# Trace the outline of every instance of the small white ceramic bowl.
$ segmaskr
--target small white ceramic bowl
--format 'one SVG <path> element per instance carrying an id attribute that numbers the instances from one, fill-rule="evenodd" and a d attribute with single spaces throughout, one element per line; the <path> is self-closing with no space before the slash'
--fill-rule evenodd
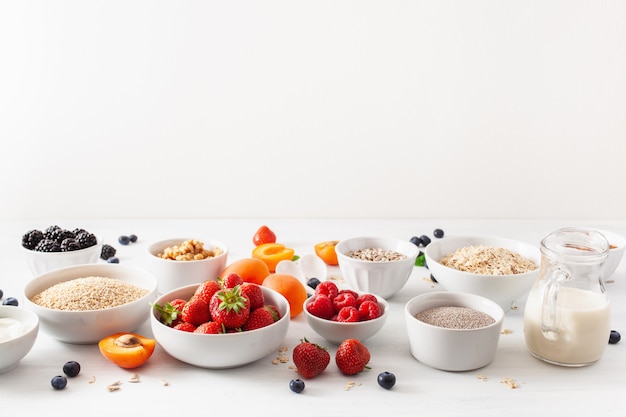
<path id="1" fill-rule="evenodd" d="M 93 264 L 98 262 L 102 248 L 102 241 L 100 237 L 96 236 L 97 240 L 97 244 L 93 246 L 73 251 L 61 252 L 41 252 L 27 249 L 22 247 L 25 254 L 26 261 L 30 271 L 35 276 L 57 269 L 75 265 L 88 264 Z"/>
<path id="2" fill-rule="evenodd" d="M 409 241 L 388 237 L 357 237 L 340 241 L 335 247 L 338 258 L 338 262 L 341 273 L 348 283 L 351 289 L 361 292 L 371 293 L 386 299 L 392 298 L 407 282 L 414 268 L 416 258 L 419 252 L 418 247 Z M 404 259 L 392 261 L 372 261 L 353 258 L 347 255 L 352 251 L 359 250 L 373 248 L 399 252 L 405 255 Z"/>
<path id="3" fill-rule="evenodd" d="M 208 279 L 218 280 L 217 279 L 226 266 L 228 255 L 228 250 L 227 246 L 219 242 L 199 239 L 195 238 L 173 238 L 155 242 L 148 247 L 148 267 L 157 279 L 159 294 L 163 294 L 171 291 L 177 288 L 193 284 L 198 284 Z M 190 240 L 196 240 L 202 243 L 205 249 L 210 250 L 217 248 L 221 249 L 221 254 L 200 260 L 192 260 L 180 261 L 160 258 L 158 255 L 168 248 L 179 245 Z"/>
<path id="4" fill-rule="evenodd" d="M 509 311 L 515 303 L 524 303 L 523 298 L 530 290 L 534 282 L 539 278 L 540 252 L 538 247 L 519 241 L 504 238 L 480 236 L 452 236 L 434 240 L 424 249 L 426 264 L 432 275 L 441 286 L 449 291 L 466 292 L 483 296 L 492 300 L 499 304 L 505 311 Z M 460 248 L 480 245 L 498 248 L 505 248 L 533 261 L 538 268 L 529 272 L 519 274 L 497 275 L 480 274 L 462 271 L 442 265 L 438 260 Z"/>
<path id="5" fill-rule="evenodd" d="M 262 287 L 265 303 L 275 305 L 282 317 L 273 324 L 259 329 L 234 333 L 220 334 L 200 334 L 182 331 L 165 325 L 159 321 L 160 314 L 155 308 L 150 315 L 150 323 L 154 337 L 161 347 L 171 356 L 181 361 L 197 367 L 216 369 L 222 369 L 238 367 L 260 360 L 278 349 L 285 339 L 290 324 L 290 313 L 289 304 L 284 296 L 275 291 L 268 288 Z M 187 300 L 193 295 L 199 284 L 192 284 L 174 290 L 160 296 L 155 303 L 161 305 L 178 298 Z"/>
<path id="6" fill-rule="evenodd" d="M 37 338 L 39 329 L 39 321 L 38 316 L 34 313 L 21 307 L 15 306 L 6 306 L 0 306 L 0 326 L 3 330 L 4 337 L 0 339 L 0 374 L 6 373 L 17 367 L 20 362 L 31 350 Z M 8 319 L 12 322 L 7 322 L 3 319 Z M 19 323 L 13 323 L 12 320 L 16 320 Z"/>
<path id="7" fill-rule="evenodd" d="M 405 307 L 405 319 L 411 353 L 415 359 L 433 368 L 448 371 L 467 371 L 477 369 L 485 366 L 492 362 L 496 353 L 504 316 L 504 310 L 496 303 L 486 298 L 474 294 L 442 291 L 420 294 L 409 300 Z M 428 324 L 414 317 L 419 313 L 433 307 L 464 307 L 488 314 L 496 321 L 491 325 L 474 329 L 454 329 Z"/>
<path id="8" fill-rule="evenodd" d="M 304 301 L 304 315 L 309 326 L 318 334 L 330 342 L 337 345 L 347 339 L 357 339 L 363 341 L 370 338 L 379 332 L 383 327 L 389 314 L 389 306 L 386 300 L 379 296 L 375 296 L 382 311 L 382 315 L 375 319 L 358 322 L 340 322 L 329 320 L 314 316 L 308 311 L 307 306 L 313 299 L 313 296 Z"/>
<path id="9" fill-rule="evenodd" d="M 604 271 L 604 278 L 607 279 L 611 278 L 617 269 L 621 262 L 626 248 L 626 238 L 612 231 L 596 229 L 606 237 L 611 247 L 609 251 L 609 254 L 605 262 Z"/>
<path id="10" fill-rule="evenodd" d="M 94 264 L 92 265 L 79 265 L 54 270 L 35 277 L 26 284 L 24 291 L 24 307 L 36 313 L 39 317 L 41 328 L 45 333 L 62 342 L 78 344 L 93 344 L 105 337 L 118 332 L 132 332 L 142 325 L 148 318 L 150 313 L 150 305 L 157 296 L 157 285 L 155 277 L 147 271 L 133 266 L 121 264 Z M 104 277 L 118 279 L 147 290 L 147 294 L 136 300 L 125 304 L 110 308 L 86 311 L 72 311 L 46 308 L 32 302 L 33 297 L 56 284 L 74 279 L 87 277 Z"/>

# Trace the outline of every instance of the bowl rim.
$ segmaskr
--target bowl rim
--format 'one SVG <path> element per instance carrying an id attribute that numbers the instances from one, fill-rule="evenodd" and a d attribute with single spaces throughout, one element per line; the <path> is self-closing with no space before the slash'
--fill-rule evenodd
<path id="1" fill-rule="evenodd" d="M 359 236 L 343 239 L 336 244 L 335 249 L 339 259 L 347 260 L 359 263 L 363 263 L 380 265 L 387 264 L 395 264 L 410 261 L 418 256 L 420 249 L 415 245 L 409 241 L 394 237 L 370 235 L 366 235 L 364 236 Z M 407 252 L 393 249 L 405 255 L 405 258 L 391 261 L 372 261 L 349 257 L 343 247 L 356 240 L 363 240 L 370 241 L 368 240 L 385 241 L 399 243 L 411 250 Z"/>
<path id="2" fill-rule="evenodd" d="M 303 311 L 307 320 L 311 320 L 317 322 L 327 324 L 327 323 L 340 325 L 342 327 L 362 327 L 368 324 L 376 323 L 379 321 L 385 320 L 389 313 L 389 304 L 384 298 L 372 293 L 366 292 L 361 291 L 351 290 L 356 292 L 361 295 L 364 294 L 371 294 L 375 296 L 379 305 L 383 304 L 382 305 L 383 312 L 380 316 L 374 319 L 364 321 L 354 322 L 341 322 L 330 320 L 315 316 L 308 311 L 306 307 L 313 300 L 315 295 L 307 298 L 303 303 Z"/>
<path id="3" fill-rule="evenodd" d="M 220 259 L 227 256 L 229 251 L 229 247 L 220 241 L 214 240 L 205 240 L 194 237 L 184 237 L 182 238 L 171 238 L 155 241 L 148 245 L 146 250 L 150 258 L 155 260 L 158 262 L 166 262 L 168 263 L 173 262 L 189 264 L 195 264 Z M 160 258 L 157 253 L 173 245 L 180 244 L 189 240 L 195 240 L 203 243 L 206 248 L 207 244 L 211 246 L 220 248 L 223 252 L 221 254 L 208 258 L 196 260 L 195 259 L 191 260 L 177 261 L 178 260 Z"/>

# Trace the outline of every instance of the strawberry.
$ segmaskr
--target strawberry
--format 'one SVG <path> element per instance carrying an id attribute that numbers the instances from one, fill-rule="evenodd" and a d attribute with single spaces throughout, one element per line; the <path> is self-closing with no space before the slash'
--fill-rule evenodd
<path id="1" fill-rule="evenodd" d="M 275 308 L 271 308 L 274 306 L 262 306 L 262 307 L 252 310 L 248 319 L 241 329 L 245 331 L 253 330 L 267 326 L 272 324 L 278 320 L 280 316 Z"/>
<path id="2" fill-rule="evenodd" d="M 186 303 L 186 301 L 182 299 L 175 299 L 168 302 L 163 306 L 157 304 L 153 304 L 153 306 L 160 314 L 160 322 L 168 326 L 173 327 L 177 324 L 183 320 L 180 317 L 183 308 Z"/>
<path id="3" fill-rule="evenodd" d="M 324 294 L 318 294 L 313 296 L 313 297 L 307 305 L 307 311 L 314 316 L 329 320 L 336 314 L 334 309 L 332 300 L 328 296 Z"/>
<path id="4" fill-rule="evenodd" d="M 201 298 L 192 296 L 187 302 L 183 308 L 181 314 L 181 319 L 185 322 L 193 324 L 195 326 L 199 325 L 210 320 L 210 316 L 209 307 L 207 303 Z"/>
<path id="5" fill-rule="evenodd" d="M 248 299 L 250 303 L 250 309 L 251 311 L 256 309 L 262 307 L 265 303 L 263 292 L 260 285 L 253 283 L 245 282 L 240 285 L 242 295 Z"/>
<path id="6" fill-rule="evenodd" d="M 238 285 L 242 285 L 243 281 L 242 277 L 236 273 L 232 273 L 228 275 L 228 276 L 220 278 L 218 280 L 221 286 L 221 288 L 233 288 Z"/>
<path id="7" fill-rule="evenodd" d="M 370 359 L 370 353 L 366 346 L 356 339 L 345 339 L 339 346 L 335 355 L 335 362 L 341 372 L 346 375 L 354 375 L 362 371 L 367 368 L 366 366 Z"/>
<path id="8" fill-rule="evenodd" d="M 362 302 L 358 309 L 358 314 L 360 318 L 360 321 L 365 321 L 374 319 L 379 317 L 382 315 L 382 311 L 377 301 L 376 302 L 369 300 L 365 300 L 367 301 Z"/>
<path id="9" fill-rule="evenodd" d="M 218 334 L 225 333 L 223 327 L 219 324 L 213 321 L 209 321 L 204 323 L 200 325 L 193 331 L 194 333 L 211 334 Z"/>
<path id="10" fill-rule="evenodd" d="M 360 320 L 359 311 L 356 307 L 352 306 L 344 306 L 337 314 L 336 321 L 341 322 L 359 322 Z"/>
<path id="11" fill-rule="evenodd" d="M 196 326 L 190 323 L 185 322 L 181 322 L 179 323 L 173 327 L 174 329 L 189 332 L 194 332 L 196 328 Z"/>
<path id="12" fill-rule="evenodd" d="M 355 307 L 356 309 L 357 303 L 357 298 L 352 293 L 348 292 L 339 292 L 332 300 L 332 302 L 335 313 L 339 313 L 340 310 L 345 307 Z"/>
<path id="13" fill-rule="evenodd" d="M 194 294 L 196 296 L 204 300 L 208 305 L 213 294 L 221 289 L 220 285 L 217 281 L 213 280 L 205 280 L 198 286 Z"/>
<path id="14" fill-rule="evenodd" d="M 327 367 L 330 361 L 330 355 L 326 348 L 310 342 L 305 338 L 302 338 L 300 343 L 293 350 L 292 359 L 299 373 L 305 378 L 312 378 L 322 373 Z"/>
<path id="15" fill-rule="evenodd" d="M 323 294 L 328 296 L 331 300 L 337 295 L 339 291 L 338 288 L 334 282 L 330 281 L 324 281 L 317 285 L 315 289 L 315 295 L 319 294 Z"/>
<path id="16" fill-rule="evenodd" d="M 262 225 L 256 232 L 253 237 L 253 244 L 256 246 L 267 243 L 276 243 L 276 236 L 274 232 L 266 226 Z"/>
<path id="17" fill-rule="evenodd" d="M 248 319 L 250 314 L 250 304 L 248 299 L 242 296 L 240 285 L 233 288 L 225 288 L 215 293 L 212 298 L 209 305 L 211 317 L 217 322 L 224 325 L 227 330 L 241 327 Z"/>

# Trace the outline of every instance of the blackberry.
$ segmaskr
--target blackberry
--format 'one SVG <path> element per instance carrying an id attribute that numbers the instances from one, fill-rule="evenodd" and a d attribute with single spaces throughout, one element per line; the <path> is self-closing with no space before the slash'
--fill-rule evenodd
<path id="1" fill-rule="evenodd" d="M 39 230 L 31 230 L 22 236 L 22 246 L 27 249 L 32 250 L 36 247 L 39 242 L 44 238 L 44 233 Z"/>
<path id="2" fill-rule="evenodd" d="M 61 250 L 62 252 L 66 252 L 78 250 L 80 249 L 80 247 L 77 241 L 72 237 L 73 238 L 67 238 L 62 241 L 60 245 Z"/>
<path id="3" fill-rule="evenodd" d="M 97 239 L 95 235 L 91 233 L 87 232 L 81 232 L 75 238 L 81 250 L 82 249 L 87 248 L 93 246 L 97 244 Z"/>
<path id="4" fill-rule="evenodd" d="M 75 228 L 72 232 L 74 235 L 75 236 L 82 233 L 87 233 L 87 231 L 85 229 L 81 228 Z"/>
<path id="5" fill-rule="evenodd" d="M 44 238 L 38 243 L 34 249 L 35 251 L 42 252 L 59 252 L 61 251 L 61 247 L 59 243 L 57 241 L 46 238 Z"/>
<path id="6" fill-rule="evenodd" d="M 57 236 L 61 233 L 63 229 L 57 225 L 52 225 L 45 229 L 44 234 L 44 238 L 46 239 L 57 240 Z"/>
<path id="7" fill-rule="evenodd" d="M 112 257 L 116 255 L 116 249 L 110 245 L 106 244 L 103 244 L 101 251 L 100 258 L 104 260 L 107 260 Z"/>
<path id="8" fill-rule="evenodd" d="M 65 240 L 68 239 L 73 239 L 75 238 L 75 234 L 69 230 L 63 229 L 56 233 L 56 238 L 57 242 L 61 243 Z"/>

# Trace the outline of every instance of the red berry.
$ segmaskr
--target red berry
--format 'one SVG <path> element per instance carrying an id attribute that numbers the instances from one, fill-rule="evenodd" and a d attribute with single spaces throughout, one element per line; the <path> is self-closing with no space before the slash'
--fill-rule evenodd
<path id="1" fill-rule="evenodd" d="M 196 328 L 193 324 L 185 322 L 181 322 L 179 323 L 173 327 L 174 329 L 189 332 L 194 332 Z"/>
<path id="2" fill-rule="evenodd" d="M 334 308 L 331 299 L 327 296 L 323 294 L 318 294 L 313 296 L 313 297 L 307 305 L 307 311 L 314 316 L 324 319 L 330 320 L 335 314 Z"/>
<path id="3" fill-rule="evenodd" d="M 201 283 L 195 291 L 194 295 L 204 300 L 208 305 L 213 294 L 221 289 L 220 285 L 217 281 L 213 280 L 206 280 Z"/>
<path id="4" fill-rule="evenodd" d="M 348 292 L 339 292 L 332 300 L 334 311 L 337 313 L 345 307 L 357 307 L 357 299 L 352 293 Z"/>
<path id="5" fill-rule="evenodd" d="M 276 243 L 276 236 L 274 232 L 266 226 L 264 225 L 258 229 L 253 237 L 253 244 L 256 246 L 267 243 Z"/>
<path id="6" fill-rule="evenodd" d="M 353 306 L 346 306 L 339 311 L 337 315 L 336 321 L 341 322 L 359 322 L 360 320 L 359 310 Z"/>
<path id="7" fill-rule="evenodd" d="M 365 301 L 369 300 L 372 301 L 377 302 L 377 297 L 370 293 L 364 293 L 366 294 L 361 294 L 357 299 L 357 308 Z"/>
<path id="8" fill-rule="evenodd" d="M 326 295 L 327 296 L 332 300 L 337 295 L 339 291 L 338 288 L 334 282 L 330 281 L 324 281 L 317 285 L 315 289 L 315 295 L 322 294 Z"/>
<path id="9" fill-rule="evenodd" d="M 260 285 L 253 283 L 245 282 L 240 285 L 242 295 L 249 300 L 250 304 L 250 309 L 251 311 L 264 306 L 265 302 L 263 292 Z"/>
<path id="10" fill-rule="evenodd" d="M 197 326 L 201 324 L 210 320 L 210 316 L 208 304 L 203 300 L 201 298 L 192 296 L 187 302 L 183 308 L 180 316 L 183 321 Z"/>
<path id="11" fill-rule="evenodd" d="M 370 359 L 370 353 L 366 346 L 356 339 L 345 339 L 339 346 L 335 355 L 335 361 L 340 371 L 346 375 L 354 375 L 364 370 Z"/>
<path id="12" fill-rule="evenodd" d="M 294 364 L 301 375 L 305 378 L 312 378 L 322 373 L 328 365 L 330 361 L 330 355 L 326 348 L 310 342 L 305 338 L 303 338 L 300 343 L 294 348 L 292 357 Z"/>
<path id="13" fill-rule="evenodd" d="M 214 294 L 209 305 L 210 313 L 213 320 L 223 325 L 227 330 L 241 327 L 248 320 L 250 313 L 249 300 L 241 295 L 240 285 L 233 288 L 226 288 L 219 291 Z"/>
<path id="14" fill-rule="evenodd" d="M 243 281 L 242 277 L 236 273 L 232 273 L 223 278 L 218 279 L 220 284 L 222 288 L 233 288 L 238 285 L 242 285 Z"/>
<path id="15" fill-rule="evenodd" d="M 206 322 L 200 325 L 193 331 L 194 333 L 211 334 L 217 334 L 224 333 L 224 331 L 223 327 L 219 324 L 213 321 L 209 321 L 211 322 Z"/>
<path id="16" fill-rule="evenodd" d="M 375 319 L 382 315 L 382 311 L 378 302 L 370 301 L 371 300 L 366 300 L 359 306 L 358 311 L 359 316 L 361 321 L 365 321 Z"/>

